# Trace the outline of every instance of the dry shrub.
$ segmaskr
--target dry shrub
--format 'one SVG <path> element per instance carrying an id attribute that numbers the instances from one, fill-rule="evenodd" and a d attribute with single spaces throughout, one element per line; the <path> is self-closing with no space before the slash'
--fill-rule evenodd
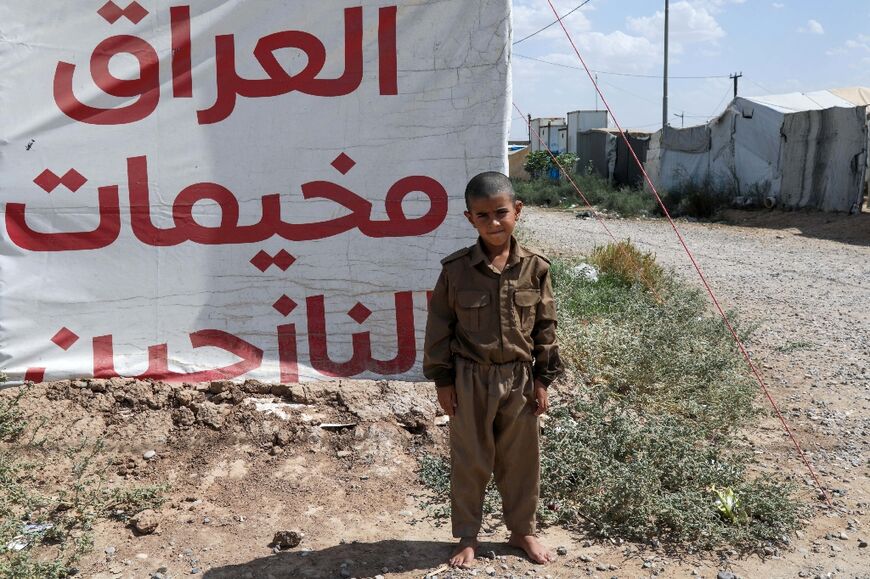
<path id="1" fill-rule="evenodd" d="M 656 263 L 654 254 L 649 252 L 643 253 L 632 244 L 630 239 L 613 244 L 609 244 L 595 248 L 590 255 L 588 261 L 598 269 L 601 274 L 615 279 L 629 286 L 639 283 L 648 289 L 653 291 L 662 285 L 664 270 Z"/>

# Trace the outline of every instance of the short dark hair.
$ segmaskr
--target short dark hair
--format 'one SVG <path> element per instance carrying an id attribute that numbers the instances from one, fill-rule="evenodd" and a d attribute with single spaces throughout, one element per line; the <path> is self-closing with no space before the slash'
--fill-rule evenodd
<path id="1" fill-rule="evenodd" d="M 502 193 L 509 194 L 511 202 L 516 201 L 516 195 L 511 182 L 507 176 L 499 172 L 493 171 L 487 171 L 474 176 L 467 184 L 464 195 L 467 209 L 470 210 L 470 204 L 472 199 L 490 198 Z"/>

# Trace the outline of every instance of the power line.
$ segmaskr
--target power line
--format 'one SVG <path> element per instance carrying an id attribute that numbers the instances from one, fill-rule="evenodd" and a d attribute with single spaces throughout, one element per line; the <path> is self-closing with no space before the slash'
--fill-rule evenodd
<path id="1" fill-rule="evenodd" d="M 658 120 L 655 122 L 649 123 L 641 125 L 632 125 L 632 128 L 637 129 L 639 129 L 651 127 L 659 127 L 661 126 L 661 122 L 662 121 Z M 627 132 L 631 132 L 631 129 L 628 129 Z"/>
<path id="2" fill-rule="evenodd" d="M 594 73 L 618 76 L 643 78 L 662 79 L 663 75 L 652 75 L 632 73 L 625 73 L 592 69 L 589 69 Z M 535 61 L 555 66 L 577 70 L 584 70 L 581 67 L 554 62 L 513 52 L 513 55 L 521 58 Z M 731 77 L 728 75 L 712 75 L 690 76 L 675 76 L 669 75 L 669 79 L 726 79 Z"/>
<path id="3" fill-rule="evenodd" d="M 560 21 L 557 19 L 540 29 L 512 43 L 514 46 L 540 33 L 554 25 Z M 590 0 L 586 0 L 568 12 L 560 18 L 563 19 L 581 8 L 587 4 Z"/>
<path id="4" fill-rule="evenodd" d="M 722 98 L 716 106 L 714 110 L 714 114 L 710 116 L 711 119 L 716 117 L 719 113 L 718 112 L 720 108 L 730 94 L 730 86 L 729 89 Z"/>
<path id="5" fill-rule="evenodd" d="M 647 98 L 610 82 L 598 80 L 599 84 L 605 85 L 624 93 L 636 99 L 652 104 L 658 104 L 658 102 Z M 687 113 L 683 111 L 682 115 L 678 114 L 676 116 L 683 116 L 686 118 L 703 118 L 707 119 L 711 118 L 710 115 L 704 115 L 692 113 L 693 112 Z"/>
<path id="6" fill-rule="evenodd" d="M 752 80 L 747 78 L 748 81 L 753 84 L 757 86 L 767 93 L 767 94 L 771 94 L 774 92 Z"/>
<path id="7" fill-rule="evenodd" d="M 658 104 L 658 102 L 645 97 L 619 86 L 606 81 L 600 80 L 598 84 L 603 84 L 631 96 L 636 99 L 652 104 Z"/>

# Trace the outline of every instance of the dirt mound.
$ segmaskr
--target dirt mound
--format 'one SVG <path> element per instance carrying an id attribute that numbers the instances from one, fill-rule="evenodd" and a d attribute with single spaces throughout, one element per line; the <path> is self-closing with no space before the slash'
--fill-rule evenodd
<path id="1" fill-rule="evenodd" d="M 399 444 L 394 450 L 403 450 L 412 435 L 427 435 L 434 426 L 436 404 L 429 388 L 411 383 L 380 381 L 343 381 L 285 385 L 268 384 L 253 380 L 237 383 L 227 381 L 175 384 L 126 378 L 53 381 L 35 386 L 23 403 L 25 411 L 48 419 L 45 427 L 50 439 L 103 436 L 113 446 L 132 445 L 139 449 L 150 445 L 186 442 L 214 431 L 224 441 L 245 442 L 265 447 L 301 444 L 313 451 L 327 440 L 327 433 L 343 439 L 349 432 L 357 442 L 370 438 Z M 44 400 L 52 401 L 46 408 Z"/>
<path id="2" fill-rule="evenodd" d="M 103 440 L 106 485 L 132 487 L 168 483 L 167 501 L 161 508 L 127 522 L 102 522 L 96 529 L 96 548 L 82 565 L 83 577 L 148 577 L 164 568 L 166 578 L 270 556 L 274 534 L 288 527 L 297 527 L 307 536 L 301 550 L 343 537 L 354 541 L 373 524 L 394 524 L 396 511 L 403 511 L 402 522 L 420 517 L 416 499 L 407 497 L 408 489 L 417 489 L 415 455 L 423 448 L 445 447 L 446 429 L 436 425 L 436 405 L 431 385 L 382 381 L 341 381 L 296 385 L 271 385 L 255 381 L 170 384 L 147 380 L 117 378 L 49 382 L 31 386 L 20 404 L 32 425 L 38 425 L 47 467 L 38 475 L 42 485 L 57 484 L 69 468 L 68 451 L 85 441 Z M 299 576 L 333 575 L 341 562 L 314 558 L 300 561 L 309 569 Z M 6 389 L 0 396 L 13 396 L 17 389 Z"/>

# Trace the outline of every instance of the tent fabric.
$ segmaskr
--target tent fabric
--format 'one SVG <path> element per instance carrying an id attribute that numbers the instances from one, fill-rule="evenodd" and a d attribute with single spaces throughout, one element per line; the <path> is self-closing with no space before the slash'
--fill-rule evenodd
<path id="1" fill-rule="evenodd" d="M 710 129 L 707 125 L 702 125 L 679 130 L 668 127 L 664 134 L 664 139 L 665 145 L 668 150 L 679 151 L 694 153 L 701 153 L 709 151 L 711 146 L 710 139 Z"/>
<path id="2" fill-rule="evenodd" d="M 103 8 L 137 7 L 149 15 L 139 24 L 110 20 L 98 3 L 44 0 L 38 10 L 24 2 L 0 1 L 0 181 L 0 368 L 12 384 L 86 377 L 132 376 L 178 383 L 251 379 L 282 384 L 346 377 L 421 381 L 427 298 L 441 271 L 441 257 L 474 242 L 476 236 L 462 214 L 467 177 L 487 170 L 507 171 L 506 145 L 511 116 L 511 1 L 333 2 L 318 0 L 187 2 L 177 11 L 168 2 L 117 0 Z M 298 58 L 289 48 L 310 54 L 304 72 L 291 75 L 283 69 Z M 239 58 L 221 48 L 221 39 L 235 44 Z M 217 34 L 218 51 L 207 48 Z"/>
<path id="3" fill-rule="evenodd" d="M 870 88 L 866 87 L 845 87 L 847 88 L 832 89 L 831 92 L 857 105 L 870 105 Z M 870 191 L 870 152 L 866 155 L 865 186 L 865 191 Z M 870 110 L 868 110 L 868 133 L 870 133 Z"/>
<path id="4" fill-rule="evenodd" d="M 856 105 L 870 105 L 870 88 L 866 87 L 845 87 L 847 88 L 831 89 L 832 93 Z"/>
<path id="5" fill-rule="evenodd" d="M 827 90 L 804 93 L 793 93 L 755 97 L 739 97 L 744 100 L 759 104 L 783 113 L 799 112 L 809 110 L 819 110 L 834 107 L 854 107 L 854 103 Z"/>
<path id="6" fill-rule="evenodd" d="M 783 125 L 783 133 L 789 137 L 784 143 L 781 154 L 783 178 L 779 202 L 791 207 L 814 207 L 825 211 L 852 210 L 852 205 L 861 199 L 853 194 L 861 190 L 864 176 L 867 135 L 864 111 L 860 108 L 831 108 L 819 111 L 807 111 L 797 114 L 786 115 Z"/>
<path id="7" fill-rule="evenodd" d="M 736 97 L 720 116 L 701 126 L 682 129 L 668 128 L 663 139 L 659 130 L 650 141 L 646 169 L 658 187 L 666 190 L 678 188 L 688 182 L 707 185 L 734 195 L 776 199 L 780 206 L 791 208 L 813 208 L 825 211 L 853 211 L 856 204 L 860 205 L 868 173 L 868 104 L 870 100 L 870 88 L 853 88 L 760 97 Z M 709 147 L 703 146 L 704 135 L 709 135 Z"/>

